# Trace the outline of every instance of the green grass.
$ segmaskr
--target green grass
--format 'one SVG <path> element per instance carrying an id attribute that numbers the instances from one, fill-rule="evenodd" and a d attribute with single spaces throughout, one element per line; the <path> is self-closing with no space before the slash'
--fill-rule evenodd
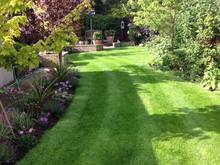
<path id="1" fill-rule="evenodd" d="M 47 132 L 37 145 L 18 165 L 29 165 L 33 164 L 40 165 L 117 165 L 125 164 L 140 165 L 206 165 L 220 164 L 220 103 L 218 95 L 205 90 L 200 86 L 183 80 L 168 73 L 161 72 L 148 67 L 147 63 L 149 54 L 144 48 L 128 47 L 123 47 L 118 49 L 99 52 L 75 54 L 70 56 L 70 60 L 75 62 L 77 67 L 81 70 L 81 74 L 80 87 L 77 89 L 74 101 L 64 116 L 52 130 Z"/>

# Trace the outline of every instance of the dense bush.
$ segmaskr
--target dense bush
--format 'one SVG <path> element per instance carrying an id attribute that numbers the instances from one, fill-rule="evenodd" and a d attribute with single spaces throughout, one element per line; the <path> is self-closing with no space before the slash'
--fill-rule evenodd
<path id="1" fill-rule="evenodd" d="M 34 147 L 36 145 L 37 141 L 37 137 L 34 136 L 30 134 L 25 134 L 23 135 L 22 135 L 18 138 L 17 143 L 18 146 L 26 149 L 30 149 Z"/>
<path id="2" fill-rule="evenodd" d="M 151 40 L 151 33 L 148 27 L 140 27 L 133 24 L 132 23 L 129 27 L 129 38 L 134 45 L 138 45 L 142 43 L 144 44 L 147 41 Z"/>
<path id="3" fill-rule="evenodd" d="M 220 17 L 219 19 L 220 10 L 219 6 L 216 1 L 208 0 L 205 1 L 201 0 L 194 0 L 190 1 L 183 1 L 178 4 L 178 8 L 173 8 L 176 12 L 174 16 L 176 21 L 174 22 L 175 28 L 170 35 L 175 33 L 173 45 L 169 43 L 172 41 L 164 33 L 162 27 L 159 28 L 161 33 L 155 40 L 151 45 L 153 47 L 158 50 L 158 54 L 155 58 L 155 63 L 152 65 L 165 70 L 176 70 L 182 72 L 186 76 L 192 81 L 196 81 L 201 82 L 201 78 L 204 85 L 207 89 L 214 90 L 218 89 L 220 81 L 219 76 L 220 64 L 219 66 L 220 49 L 219 44 L 220 46 L 219 36 L 220 38 Z M 167 23 L 165 19 L 158 19 L 157 25 L 161 25 Z M 152 24 L 156 25 L 153 21 Z M 146 44 L 149 46 L 150 44 Z"/>
<path id="4" fill-rule="evenodd" d="M 48 112 L 52 115 L 57 115 L 55 116 L 60 117 L 64 111 L 64 107 L 60 101 L 56 100 L 49 100 L 45 102 L 43 106 L 43 108 L 44 112 L 48 113 Z"/>
<path id="5" fill-rule="evenodd" d="M 14 145 L 10 140 L 8 140 L 2 139 L 0 136 L 0 165 L 4 165 L 8 163 L 13 163 L 15 161 L 16 157 L 16 153 L 17 149 Z"/>

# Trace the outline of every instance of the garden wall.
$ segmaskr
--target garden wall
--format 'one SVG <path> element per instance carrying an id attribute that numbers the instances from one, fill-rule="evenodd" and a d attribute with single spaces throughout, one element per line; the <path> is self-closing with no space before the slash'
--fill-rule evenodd
<path id="1" fill-rule="evenodd" d="M 103 50 L 103 45 L 75 45 L 77 46 L 73 46 L 75 47 L 73 48 L 75 52 L 88 52 L 95 51 L 99 51 Z"/>
<path id="2" fill-rule="evenodd" d="M 55 54 L 51 53 L 51 54 L 40 53 L 39 55 L 41 60 L 41 65 L 44 67 L 55 67 L 57 63 L 58 65 L 59 63 L 59 54 Z M 62 59 L 63 63 L 66 64 L 68 63 L 68 54 L 67 52 L 63 52 Z"/>

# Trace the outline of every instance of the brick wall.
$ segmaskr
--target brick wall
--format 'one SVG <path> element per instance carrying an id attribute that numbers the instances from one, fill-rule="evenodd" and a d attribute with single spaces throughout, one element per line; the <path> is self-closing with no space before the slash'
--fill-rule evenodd
<path id="1" fill-rule="evenodd" d="M 103 50 L 103 45 L 77 45 L 75 46 L 74 47 L 74 51 L 77 52 L 88 52 L 95 51 L 99 51 Z"/>

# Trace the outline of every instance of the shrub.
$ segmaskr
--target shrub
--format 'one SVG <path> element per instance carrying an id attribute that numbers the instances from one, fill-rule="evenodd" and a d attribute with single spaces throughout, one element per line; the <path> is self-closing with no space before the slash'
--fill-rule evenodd
<path id="1" fill-rule="evenodd" d="M 94 32 L 93 37 L 94 40 L 102 40 L 103 37 L 101 32 Z"/>
<path id="2" fill-rule="evenodd" d="M 38 121 L 37 121 L 39 125 L 44 126 L 42 127 L 47 127 L 49 124 L 49 120 L 48 119 L 51 114 L 49 113 L 46 114 L 42 112 L 40 116 L 38 116 Z"/>
<path id="3" fill-rule="evenodd" d="M 138 45 L 142 43 L 144 44 L 147 41 L 151 40 L 151 33 L 148 27 L 139 27 L 133 24 L 131 24 L 129 28 L 129 38 L 134 45 Z"/>
<path id="4" fill-rule="evenodd" d="M 17 148 L 15 147 L 11 141 L 0 138 L 0 165 L 8 164 L 9 163 L 13 163 L 15 161 L 16 157 Z"/>
<path id="5" fill-rule="evenodd" d="M 28 114 L 24 112 L 21 113 L 21 112 L 15 110 L 14 112 L 13 127 L 14 130 L 17 134 L 18 132 L 24 130 L 22 131 L 30 130 L 32 127 L 33 129 L 34 121 L 30 114 Z"/>
<path id="6" fill-rule="evenodd" d="M 78 79 L 75 77 L 70 77 L 68 80 L 70 85 L 74 88 L 78 87 L 79 83 L 79 79 Z"/>
<path id="7" fill-rule="evenodd" d="M 56 65 L 55 69 L 54 69 L 51 71 L 52 79 L 57 82 L 65 82 L 67 79 L 69 75 L 70 71 L 71 70 L 67 67 L 69 66 L 61 65 Z"/>
<path id="8" fill-rule="evenodd" d="M 215 90 L 218 88 L 220 88 L 220 70 L 217 65 L 217 64 L 212 61 L 208 67 L 205 71 L 204 77 L 203 80 L 203 84 L 202 84 L 206 89 Z"/>
<path id="9" fill-rule="evenodd" d="M 14 44 L 14 48 L 18 51 L 23 47 L 26 46 L 24 44 L 17 42 Z"/>
<path id="10" fill-rule="evenodd" d="M 42 75 L 41 77 L 37 79 L 31 83 L 30 82 L 30 86 L 32 90 L 32 92 L 29 98 L 30 99 L 34 101 L 37 105 L 37 107 L 35 107 L 35 111 L 31 113 L 38 114 L 40 110 L 41 112 L 41 108 L 43 103 L 46 99 L 54 94 L 54 89 L 52 88 L 56 79 L 50 84 L 48 86 L 44 86 L 43 80 Z"/>
<path id="11" fill-rule="evenodd" d="M 34 147 L 36 145 L 37 141 L 37 137 L 34 136 L 30 134 L 25 134 L 23 135 L 22 135 L 18 138 L 17 143 L 18 146 L 23 148 L 30 149 Z"/>
<path id="12" fill-rule="evenodd" d="M 105 36 L 115 36 L 116 32 L 115 30 L 107 30 L 103 33 L 105 33 Z"/>
<path id="13" fill-rule="evenodd" d="M 43 105 L 43 108 L 44 112 L 48 113 L 48 112 L 52 115 L 57 115 L 55 116 L 60 117 L 62 114 L 64 110 L 64 108 L 62 104 L 63 103 L 58 102 L 60 101 L 54 100 L 50 100 L 46 101 Z"/>
<path id="14" fill-rule="evenodd" d="M 10 129 L 7 128 L 9 127 L 4 126 L 6 125 L 0 124 L 0 139 L 11 139 L 11 135 L 12 133 Z"/>
<path id="15" fill-rule="evenodd" d="M 79 73 L 79 70 L 77 69 L 71 69 L 69 73 L 69 77 L 74 77 L 78 79 L 81 77 Z"/>

